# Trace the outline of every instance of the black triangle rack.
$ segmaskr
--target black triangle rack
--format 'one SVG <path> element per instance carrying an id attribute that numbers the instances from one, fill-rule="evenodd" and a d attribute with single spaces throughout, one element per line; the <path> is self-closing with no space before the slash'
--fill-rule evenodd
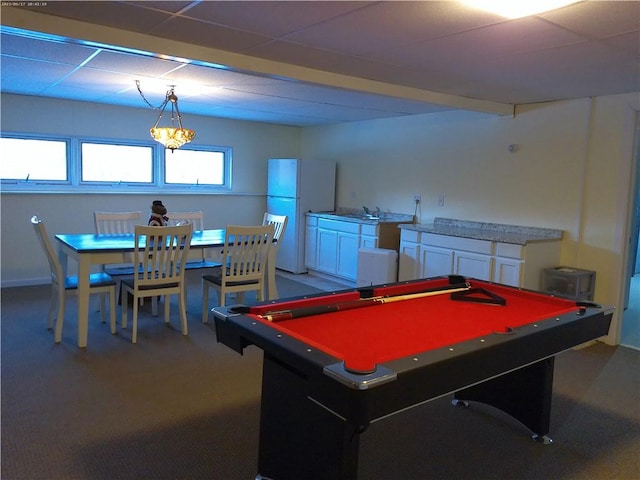
<path id="1" fill-rule="evenodd" d="M 479 303 L 502 306 L 506 306 L 506 299 L 498 295 L 483 288 L 472 288 L 465 291 L 455 292 L 450 295 L 451 300 Z"/>

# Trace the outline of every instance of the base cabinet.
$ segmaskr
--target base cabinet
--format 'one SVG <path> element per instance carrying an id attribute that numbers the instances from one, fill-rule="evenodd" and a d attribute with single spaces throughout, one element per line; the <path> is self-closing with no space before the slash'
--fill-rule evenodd
<path id="1" fill-rule="evenodd" d="M 452 274 L 535 290 L 541 290 L 542 270 L 559 264 L 561 240 L 536 241 L 521 245 L 436 234 L 414 230 L 402 229 L 401 233 L 398 280 L 403 281 Z"/>
<path id="2" fill-rule="evenodd" d="M 523 267 L 524 262 L 520 260 L 497 257 L 494 260 L 493 281 L 502 284 L 514 286 L 521 286 L 522 282 L 522 274 L 524 270 Z"/>
<path id="3" fill-rule="evenodd" d="M 481 280 L 492 281 L 492 267 L 493 259 L 486 255 L 479 254 L 468 252 L 461 252 L 457 251 L 453 252 L 454 260 L 453 274 L 460 275 L 466 277 L 475 278 Z"/>
<path id="4" fill-rule="evenodd" d="M 369 224 L 350 221 L 344 221 L 313 216 L 307 216 L 305 248 L 305 265 L 308 269 L 354 282 L 357 280 L 358 260 L 358 252 L 360 248 L 381 248 L 397 250 L 399 242 L 400 232 L 396 222 L 381 222 L 377 224 Z"/>
<path id="5" fill-rule="evenodd" d="M 425 278 L 450 274 L 453 270 L 454 260 L 454 251 L 438 247 L 428 246 L 424 245 L 420 247 L 419 254 L 420 261 L 419 264 L 419 270 L 420 274 L 417 278 Z"/>

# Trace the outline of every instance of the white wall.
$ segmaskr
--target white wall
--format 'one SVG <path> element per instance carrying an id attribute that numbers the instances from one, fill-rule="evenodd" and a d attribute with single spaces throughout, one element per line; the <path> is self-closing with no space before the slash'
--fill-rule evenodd
<path id="1" fill-rule="evenodd" d="M 3 287 L 48 281 L 48 269 L 29 220 L 35 213 L 45 221 L 50 234 L 94 232 L 93 214 L 95 210 L 111 210 L 115 211 L 140 210 L 146 215 L 153 199 L 160 198 L 168 208 L 175 211 L 204 210 L 207 228 L 221 228 L 228 224 L 243 224 L 260 223 L 266 207 L 266 179 L 267 159 L 271 157 L 295 157 L 299 155 L 299 128 L 292 127 L 183 115 L 184 125 L 197 131 L 195 142 L 233 147 L 232 194 L 218 195 L 192 194 L 188 195 L 138 194 L 30 194 L 4 193 L 0 196 L 1 208 L 1 275 Z M 2 131 L 47 133 L 76 136 L 133 139 L 145 139 L 157 115 L 150 109 L 138 109 L 34 97 L 2 94 Z"/>
<path id="2" fill-rule="evenodd" d="M 621 305 L 625 247 L 628 237 L 626 221 L 630 205 L 634 110 L 640 110 L 640 102 L 637 94 L 554 102 L 518 108 L 515 117 L 500 117 L 463 113 L 434 114 L 302 129 L 302 154 L 338 161 L 337 204 L 344 207 L 378 206 L 383 210 L 414 214 L 413 193 L 422 195 L 419 223 L 428 223 L 438 216 L 462 219 L 554 228 L 565 230 L 561 260 L 563 264 L 597 271 L 595 300 L 606 304 Z M 618 335 L 620 311 L 608 342 L 614 342 Z M 519 146 L 514 154 L 507 150 L 510 143 Z M 445 195 L 445 206 L 438 206 L 438 196 Z"/>
<path id="3" fill-rule="evenodd" d="M 467 113 L 443 113 L 302 129 L 211 118 L 187 116 L 185 123 L 197 131 L 198 141 L 234 147 L 234 192 L 241 196 L 173 196 L 161 198 L 173 209 L 204 208 L 209 227 L 259 220 L 265 207 L 266 158 L 280 156 L 298 156 L 337 161 L 337 205 L 346 207 L 377 206 L 388 211 L 414 213 L 413 193 L 422 195 L 421 222 L 427 223 L 437 216 L 563 229 L 565 233 L 562 252 L 563 264 L 597 271 L 596 301 L 621 306 L 631 189 L 635 111 L 640 110 L 638 93 L 549 103 L 518 108 L 515 117 L 498 117 Z M 38 248 L 28 220 L 33 212 L 43 216 L 52 232 L 93 231 L 92 212 L 98 209 L 145 209 L 156 195 L 140 196 L 8 195 L 2 194 L 2 284 L 47 276 L 41 257 L 32 254 Z M 98 129 L 113 123 L 105 135 L 126 138 L 144 138 L 153 116 L 149 109 L 135 109 L 7 95 L 2 95 L 2 128 L 8 131 L 45 132 L 79 135 L 98 135 Z M 607 341 L 616 343 L 619 331 L 620 310 Z M 445 194 L 445 206 L 438 207 L 438 195 Z M 516 153 L 509 153 L 507 145 L 518 144 Z"/>

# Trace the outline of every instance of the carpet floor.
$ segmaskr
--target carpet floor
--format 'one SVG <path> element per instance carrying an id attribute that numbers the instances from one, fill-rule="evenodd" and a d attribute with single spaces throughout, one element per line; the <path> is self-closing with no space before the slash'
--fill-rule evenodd
<path id="1" fill-rule="evenodd" d="M 148 301 L 141 314 L 137 344 L 132 346 L 128 329 L 111 336 L 108 325 L 100 323 L 96 303 L 92 304 L 88 348 L 76 348 L 75 299 L 70 297 L 62 344 L 55 345 L 45 323 L 50 291 L 44 286 L 2 289 L 1 388 L 2 403 L 1 470 L 3 480 L 112 479 L 183 479 L 250 480 L 256 476 L 261 382 L 261 351 L 250 346 L 242 357 L 216 341 L 213 323 L 201 324 L 199 275 L 191 276 L 189 286 L 189 336 L 181 336 L 175 299 L 172 304 L 172 324 L 168 328 L 160 317 L 151 317 Z M 466 409 L 454 409 L 446 396 L 375 423 L 361 437 L 360 480 L 493 479 L 639 480 L 640 474 L 640 351 L 598 344 L 557 356 L 550 435 L 555 443 L 546 446 L 532 442 L 526 429 L 506 415 L 477 403 Z M 316 293 L 319 289 L 279 276 L 278 285 L 281 297 Z"/>

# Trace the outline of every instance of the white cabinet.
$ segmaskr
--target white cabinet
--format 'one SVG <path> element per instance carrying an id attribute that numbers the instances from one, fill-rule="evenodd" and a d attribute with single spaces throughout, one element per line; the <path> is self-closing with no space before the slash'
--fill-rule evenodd
<path id="1" fill-rule="evenodd" d="M 487 255 L 461 251 L 453 251 L 454 263 L 453 273 L 457 275 L 489 281 L 492 280 L 492 263 L 493 259 Z"/>
<path id="2" fill-rule="evenodd" d="M 379 240 L 378 233 L 379 235 L 379 229 L 377 225 L 362 224 L 361 226 L 360 247 L 363 248 L 378 248 Z"/>
<path id="3" fill-rule="evenodd" d="M 522 274 L 524 261 L 515 259 L 496 257 L 494 261 L 493 281 L 503 284 L 513 286 L 520 286 L 522 282 Z"/>
<path id="4" fill-rule="evenodd" d="M 521 245 L 436 234 L 402 228 L 400 242 L 399 281 L 453 274 L 536 290 L 540 290 L 541 275 L 543 270 L 559 263 L 561 240 L 534 241 Z"/>
<path id="5" fill-rule="evenodd" d="M 423 278 L 446 275 L 450 274 L 453 270 L 454 254 L 453 250 L 426 245 L 420 245 L 419 254 L 419 278 Z"/>
<path id="6" fill-rule="evenodd" d="M 335 274 L 340 277 L 355 281 L 357 279 L 358 257 L 358 253 L 360 242 L 360 235 L 352 233 L 339 232 L 337 240 L 337 262 Z"/>
<path id="7" fill-rule="evenodd" d="M 423 277 L 420 271 L 421 260 L 419 258 L 419 233 L 417 231 L 402 229 L 399 250 L 399 256 L 398 260 L 399 264 L 398 271 L 398 281 L 406 281 L 418 278 Z"/>
<path id="8" fill-rule="evenodd" d="M 305 267 L 312 269 L 317 269 L 317 241 L 318 221 L 317 217 L 307 217 L 305 233 Z"/>
<path id="9" fill-rule="evenodd" d="M 356 282 L 357 278 L 358 264 L 358 252 L 360 248 L 381 248 L 397 250 L 400 236 L 397 222 L 361 223 L 356 221 L 340 220 L 336 217 L 330 218 L 308 215 L 306 225 L 305 256 L 305 265 L 308 269 Z"/>
<path id="10" fill-rule="evenodd" d="M 318 218 L 317 223 L 317 230 L 314 238 L 307 238 L 305 248 L 309 250 L 313 250 L 316 252 L 304 255 L 312 260 L 315 256 L 315 262 L 306 263 L 306 267 L 327 274 L 355 281 L 357 276 L 357 254 L 360 244 L 360 223 Z M 312 229 L 308 220 L 307 225 L 308 230 Z"/>
<path id="11" fill-rule="evenodd" d="M 318 228 L 317 237 L 317 256 L 316 269 L 319 271 L 335 275 L 337 269 L 338 243 L 338 233 L 335 231 Z"/>

